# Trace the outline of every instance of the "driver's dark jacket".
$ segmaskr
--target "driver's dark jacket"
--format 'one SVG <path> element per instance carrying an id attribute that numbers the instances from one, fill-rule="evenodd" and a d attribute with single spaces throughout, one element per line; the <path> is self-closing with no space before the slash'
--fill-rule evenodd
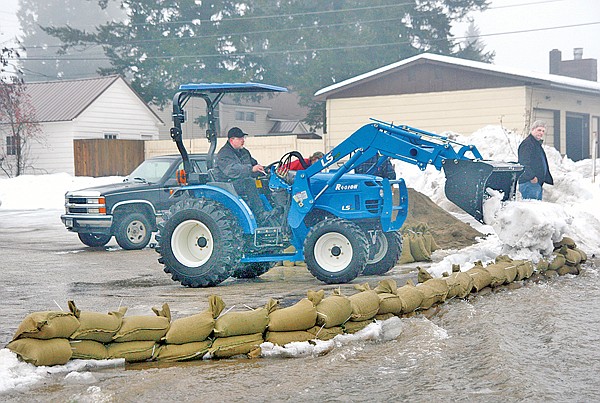
<path id="1" fill-rule="evenodd" d="M 217 180 L 222 181 L 234 180 L 256 176 L 252 171 L 252 167 L 258 163 L 251 155 L 247 149 L 243 148 L 238 150 L 234 149 L 228 141 L 219 151 L 216 156 L 214 173 Z"/>

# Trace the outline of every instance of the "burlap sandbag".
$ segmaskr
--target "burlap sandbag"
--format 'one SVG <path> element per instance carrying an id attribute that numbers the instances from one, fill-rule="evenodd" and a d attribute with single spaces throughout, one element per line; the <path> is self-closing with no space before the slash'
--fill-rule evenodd
<path id="1" fill-rule="evenodd" d="M 414 260 L 418 262 L 423 261 L 431 261 L 431 257 L 425 246 L 423 236 L 424 235 L 414 233 L 409 235 L 409 240 L 411 255 L 413 256 Z"/>
<path id="2" fill-rule="evenodd" d="M 573 250 L 579 253 L 581 258 L 580 264 L 581 263 L 585 263 L 587 260 L 587 254 L 582 250 L 578 248 L 574 248 Z"/>
<path id="3" fill-rule="evenodd" d="M 306 331 L 312 334 L 314 338 L 321 340 L 328 340 L 332 339 L 336 336 L 344 333 L 342 326 L 338 326 L 327 328 L 320 326 L 316 326 Z"/>
<path id="4" fill-rule="evenodd" d="M 563 237 L 561 240 L 561 241 L 554 243 L 554 248 L 557 249 L 558 249 L 563 246 L 566 246 L 570 248 L 576 248 L 576 244 L 574 240 L 572 238 L 568 237 Z"/>
<path id="5" fill-rule="evenodd" d="M 384 314 L 378 314 L 373 318 L 376 320 L 380 321 L 384 321 L 396 316 L 398 316 L 392 313 L 386 313 Z"/>
<path id="6" fill-rule="evenodd" d="M 214 336 L 220 338 L 259 333 L 263 333 L 266 329 L 269 323 L 269 313 L 272 312 L 277 305 L 277 301 L 271 299 L 269 303 L 264 307 L 251 310 L 241 311 L 229 311 L 218 318 L 215 323 Z"/>
<path id="7" fill-rule="evenodd" d="M 215 318 L 219 316 L 225 305 L 219 296 L 213 295 L 208 298 L 209 306 L 206 311 L 193 315 L 187 317 L 179 318 L 171 322 L 170 326 L 166 334 L 161 340 L 168 344 L 182 344 L 205 341 L 213 331 L 215 324 Z"/>
<path id="8" fill-rule="evenodd" d="M 74 301 L 68 301 L 69 310 L 79 319 L 79 326 L 75 332 L 70 336 L 71 339 L 78 340 L 91 340 L 103 343 L 109 343 L 120 328 L 121 326 L 123 317 L 127 311 L 127 307 L 122 307 L 117 311 L 113 311 L 106 314 L 88 311 L 82 311 L 76 307 Z"/>
<path id="9" fill-rule="evenodd" d="M 567 266 L 568 265 L 573 266 L 577 265 L 581 262 L 582 258 L 582 257 L 578 250 L 567 248 L 564 254 Z"/>
<path id="10" fill-rule="evenodd" d="M 204 340 L 206 341 L 193 342 L 182 344 L 167 344 L 158 346 L 154 353 L 153 358 L 158 361 L 169 362 L 174 362 L 194 360 L 202 359 L 202 358 L 210 349 L 212 342 L 211 340 Z"/>
<path id="11" fill-rule="evenodd" d="M 519 281 L 527 279 L 531 277 L 534 271 L 533 264 L 530 260 L 519 260 L 513 262 L 516 264 L 517 274 L 516 279 L 514 280 Z"/>
<path id="12" fill-rule="evenodd" d="M 401 254 L 398 263 L 401 265 L 415 262 L 415 260 L 411 253 L 410 243 L 410 239 L 409 235 L 405 234 L 403 235 L 402 236 L 402 243 Z"/>
<path id="13" fill-rule="evenodd" d="M 297 303 L 289 307 L 275 310 L 269 314 L 269 319 L 268 330 L 275 332 L 283 332 L 305 330 L 311 328 L 316 325 L 317 315 L 317 309 L 311 300 L 307 298 L 304 298 Z"/>
<path id="14" fill-rule="evenodd" d="M 345 323 L 342 327 L 345 333 L 349 334 L 353 334 L 363 329 L 369 325 L 369 324 L 374 323 L 374 319 L 368 319 L 370 320 L 360 321 L 349 321 Z"/>
<path id="15" fill-rule="evenodd" d="M 406 284 L 402 287 L 398 288 L 396 293 L 400 298 L 402 302 L 402 313 L 406 314 L 414 311 L 419 308 L 423 299 L 423 295 L 414 285 L 409 279 Z"/>
<path id="16" fill-rule="evenodd" d="M 378 315 L 388 314 L 399 315 L 402 313 L 403 305 L 401 298 L 397 294 L 393 293 L 378 293 L 379 300 L 379 308 L 377 314 Z"/>
<path id="17" fill-rule="evenodd" d="M 61 365 L 65 364 L 71 359 L 72 351 L 68 339 L 64 338 L 41 339 L 27 338 L 22 338 L 11 342 L 5 347 L 15 353 L 24 361 L 32 364 L 36 366 L 44 366 Z"/>
<path id="18" fill-rule="evenodd" d="M 426 246 L 430 252 L 434 252 L 435 251 L 439 248 L 431 232 L 428 231 L 423 234 L 426 245 Z"/>
<path id="19" fill-rule="evenodd" d="M 79 321 L 71 312 L 55 311 L 43 311 L 39 312 L 34 312 L 26 316 L 19 326 L 12 340 L 23 338 L 45 339 L 62 338 L 69 338 L 76 330 L 79 326 Z"/>
<path id="20" fill-rule="evenodd" d="M 495 259 L 496 264 L 504 267 L 506 279 L 506 283 L 511 283 L 516 279 L 517 273 L 517 263 L 513 259 L 506 255 L 499 255 Z"/>
<path id="21" fill-rule="evenodd" d="M 478 292 L 486 287 L 490 286 L 492 281 L 492 277 L 489 272 L 482 267 L 478 265 L 466 271 L 473 279 L 473 291 Z"/>
<path id="22" fill-rule="evenodd" d="M 169 328 L 170 322 L 170 310 L 166 302 L 160 311 L 156 308 L 152 308 L 156 316 L 124 316 L 121 327 L 113 339 L 114 342 L 149 341 L 160 341 L 166 334 Z"/>
<path id="23" fill-rule="evenodd" d="M 106 346 L 103 343 L 92 340 L 71 340 L 69 341 L 72 351 L 72 359 L 87 359 L 102 360 L 108 358 L 108 354 Z"/>
<path id="24" fill-rule="evenodd" d="M 376 315 L 379 309 L 379 302 L 380 302 L 378 294 L 373 290 L 369 289 L 368 283 L 363 285 L 355 285 L 354 288 L 361 291 L 348 297 L 351 303 L 352 309 L 352 313 L 350 319 L 352 321 L 363 321 L 371 319 Z"/>
<path id="25" fill-rule="evenodd" d="M 127 363 L 151 360 L 158 346 L 154 341 L 130 341 L 128 342 L 117 342 L 108 344 L 107 347 L 108 358 L 114 359 L 119 358 L 123 358 Z"/>
<path id="26" fill-rule="evenodd" d="M 415 287 L 423 294 L 423 299 L 420 306 L 421 309 L 427 309 L 435 304 L 439 303 L 444 302 L 447 296 L 449 289 L 447 282 L 444 278 L 433 278 L 428 280 L 421 284 L 419 284 Z"/>
<path id="27" fill-rule="evenodd" d="M 508 282 L 507 279 L 507 274 L 505 269 L 506 263 L 496 263 L 488 265 L 484 269 L 489 273 L 491 277 L 490 286 L 495 287 L 499 286 Z"/>
<path id="28" fill-rule="evenodd" d="M 569 265 L 565 265 L 561 267 L 557 270 L 557 273 L 561 276 L 572 273 L 571 272 L 571 267 L 573 267 Z"/>
<path id="29" fill-rule="evenodd" d="M 464 298 L 468 296 L 473 288 L 473 284 L 474 282 L 472 276 L 465 272 L 454 272 L 444 279 L 448 285 L 448 293 L 446 297 L 448 299 L 456 297 L 459 298 Z"/>
<path id="30" fill-rule="evenodd" d="M 564 255 L 559 253 L 554 253 L 551 261 L 548 266 L 547 270 L 551 270 L 555 271 L 566 264 L 566 259 Z"/>
<path id="31" fill-rule="evenodd" d="M 304 342 L 315 339 L 315 335 L 310 332 L 306 330 L 301 331 L 293 331 L 281 332 L 267 331 L 265 335 L 265 341 L 275 344 L 275 345 L 284 346 L 289 343 L 296 342 Z"/>
<path id="32" fill-rule="evenodd" d="M 249 353 L 257 348 L 264 342 L 262 332 L 250 335 L 244 335 L 229 337 L 215 339 L 209 351 L 212 357 L 217 358 L 227 358 L 239 355 L 249 354 Z"/>
<path id="33" fill-rule="evenodd" d="M 346 296 L 342 295 L 340 291 L 336 290 L 331 296 L 322 299 L 320 303 L 316 306 L 317 316 L 316 324 L 325 328 L 331 328 L 339 326 L 349 320 L 352 313 L 352 308 L 350 300 Z"/>

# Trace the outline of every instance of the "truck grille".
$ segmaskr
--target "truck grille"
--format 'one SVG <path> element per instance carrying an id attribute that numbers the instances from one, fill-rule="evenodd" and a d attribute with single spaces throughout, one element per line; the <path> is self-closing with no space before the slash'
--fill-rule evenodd
<path id="1" fill-rule="evenodd" d="M 102 214 L 102 215 L 106 214 L 106 206 L 104 197 L 90 197 L 72 196 L 68 196 L 65 200 L 65 210 L 67 214 L 88 214 L 95 215 Z"/>

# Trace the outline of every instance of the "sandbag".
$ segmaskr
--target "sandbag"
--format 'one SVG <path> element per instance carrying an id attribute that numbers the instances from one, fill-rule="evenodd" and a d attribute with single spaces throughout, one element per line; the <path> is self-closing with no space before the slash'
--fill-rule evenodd
<path id="1" fill-rule="evenodd" d="M 49 339 L 58 338 L 69 338 L 76 330 L 79 326 L 79 321 L 71 312 L 55 311 L 42 311 L 40 312 L 34 312 L 26 316 L 19 326 L 13 338 L 15 340 L 22 338 Z"/>
<path id="2" fill-rule="evenodd" d="M 466 271 L 473 279 L 473 289 L 476 293 L 480 291 L 484 288 L 490 286 L 492 281 L 492 277 L 489 272 L 482 267 L 477 265 L 476 266 Z"/>
<path id="3" fill-rule="evenodd" d="M 333 295 L 322 299 L 316 307 L 317 315 L 316 325 L 320 327 L 321 326 L 325 328 L 331 328 L 339 326 L 349 320 L 352 314 L 352 307 L 349 299 L 336 290 Z"/>
<path id="4" fill-rule="evenodd" d="M 67 363 L 72 358 L 72 351 L 68 339 L 64 338 L 41 339 L 29 338 L 21 338 L 10 342 L 6 347 L 18 355 L 21 360 L 36 366 L 43 366 L 62 365 Z"/>
<path id="5" fill-rule="evenodd" d="M 146 361 L 152 359 L 153 356 L 158 346 L 154 341 L 129 341 L 127 342 L 116 342 L 108 344 L 107 347 L 108 358 L 114 359 L 119 358 L 125 359 L 125 361 L 129 363 Z"/>
<path id="6" fill-rule="evenodd" d="M 170 326 L 166 334 L 161 340 L 168 344 L 182 344 L 205 341 L 213 331 L 215 324 L 215 318 L 219 316 L 224 307 L 224 303 L 220 297 L 213 295 L 209 297 L 209 306 L 206 311 L 193 315 L 187 317 L 179 318 L 171 322 Z"/>
<path id="7" fill-rule="evenodd" d="M 395 294 L 396 293 L 398 288 L 397 285 L 396 281 L 392 279 L 383 279 L 385 280 L 380 280 L 378 284 L 374 290 L 377 293 L 391 293 Z"/>
<path id="8" fill-rule="evenodd" d="M 448 299 L 456 297 L 460 298 L 464 298 L 468 296 L 473 288 L 473 284 L 474 282 L 472 276 L 465 272 L 454 272 L 445 279 L 448 285 L 448 293 L 446 297 Z"/>
<path id="9" fill-rule="evenodd" d="M 396 293 L 400 298 L 402 302 L 402 313 L 406 314 L 414 311 L 419 308 L 423 299 L 423 294 L 415 287 L 413 283 L 409 280 L 407 284 L 397 289 Z"/>
<path id="10" fill-rule="evenodd" d="M 114 342 L 149 341 L 160 341 L 166 334 L 169 328 L 171 315 L 168 304 L 164 303 L 161 311 L 155 308 L 152 309 L 157 316 L 124 316 L 121 327 L 113 339 Z"/>
<path id="11" fill-rule="evenodd" d="M 303 330 L 311 328 L 316 325 L 317 315 L 317 311 L 315 306 L 312 301 L 307 298 L 304 298 L 297 303 L 289 307 L 275 310 L 269 314 L 269 319 L 268 330 L 270 331 L 281 332 Z"/>
<path id="12" fill-rule="evenodd" d="M 579 253 L 579 254 L 581 258 L 580 263 L 585 263 L 587 260 L 587 254 L 582 250 L 578 248 L 574 248 L 573 250 Z"/>
<path id="13" fill-rule="evenodd" d="M 403 265 L 401 264 L 406 264 L 415 262 L 415 260 L 411 253 L 410 243 L 410 239 L 409 235 L 405 234 L 403 235 L 402 236 L 402 243 L 401 254 L 399 259 L 398 264 Z"/>
<path id="14" fill-rule="evenodd" d="M 515 280 L 519 281 L 527 279 L 531 277 L 534 271 L 533 264 L 531 261 L 527 260 L 521 260 L 513 262 L 516 264 L 517 274 Z"/>
<path id="15" fill-rule="evenodd" d="M 417 278 L 418 283 L 423 283 L 430 279 L 434 278 L 433 277 L 428 271 L 421 267 L 417 267 L 418 271 Z"/>
<path id="16" fill-rule="evenodd" d="M 550 270 L 555 271 L 566 264 L 566 259 L 564 255 L 559 253 L 555 253 L 551 262 L 549 262 L 548 269 L 546 270 Z"/>
<path id="17" fill-rule="evenodd" d="M 343 326 L 338 326 L 327 328 L 319 326 L 314 327 L 306 331 L 310 333 L 317 339 L 322 340 L 329 340 L 333 338 L 338 335 L 344 334 Z"/>
<path id="18" fill-rule="evenodd" d="M 363 329 L 369 325 L 369 324 L 374 323 L 374 319 L 368 319 L 370 320 L 358 321 L 349 321 L 345 323 L 342 327 L 345 333 L 349 334 L 353 334 Z"/>
<path id="19" fill-rule="evenodd" d="M 395 314 L 391 313 L 385 313 L 383 314 L 377 314 L 374 318 L 375 320 L 380 321 L 384 321 L 396 316 Z"/>
<path id="20" fill-rule="evenodd" d="M 91 340 L 69 340 L 70 346 L 72 350 L 72 355 L 71 359 L 87 359 L 102 360 L 108 358 L 108 352 L 106 346 L 102 343 L 97 341 Z"/>
<path id="21" fill-rule="evenodd" d="M 262 333 L 255 333 L 257 334 L 235 336 L 215 339 L 209 350 L 211 357 L 218 358 L 227 358 L 239 355 L 248 354 L 259 347 L 264 342 Z"/>
<path id="22" fill-rule="evenodd" d="M 581 255 L 577 250 L 573 249 L 567 248 L 564 254 L 566 262 L 567 265 L 574 266 L 580 263 L 582 259 Z"/>
<path id="23" fill-rule="evenodd" d="M 570 274 L 571 270 L 571 266 L 567 265 L 565 265 L 561 267 L 557 270 L 557 273 L 561 276 L 568 274 Z"/>
<path id="24" fill-rule="evenodd" d="M 269 323 L 269 308 L 265 307 L 256 309 L 238 312 L 239 311 L 231 311 L 224 314 L 216 320 L 215 325 L 214 336 L 220 338 L 259 333 L 263 333 L 266 329 Z"/>
<path id="25" fill-rule="evenodd" d="M 495 263 L 489 265 L 485 267 L 485 271 L 489 273 L 491 277 L 490 286 L 495 287 L 499 286 L 508 282 L 507 278 L 507 274 L 505 268 L 506 263 Z"/>
<path id="26" fill-rule="evenodd" d="M 423 261 L 431 261 L 430 252 L 429 254 L 425 246 L 423 236 L 420 234 L 416 234 L 414 233 L 409 235 L 409 242 L 411 254 L 413 256 L 414 260 L 418 262 Z"/>
<path id="27" fill-rule="evenodd" d="M 294 342 L 303 342 L 315 339 L 315 335 L 310 332 L 306 330 L 301 331 L 293 331 L 281 332 L 267 331 L 265 335 L 265 341 L 275 344 L 275 345 L 284 346 L 289 343 Z"/>
<path id="28" fill-rule="evenodd" d="M 568 237 L 563 237 L 561 240 L 561 241 L 554 243 L 554 247 L 555 249 L 559 249 L 563 246 L 566 246 L 570 248 L 576 248 L 576 244 L 574 240 L 572 238 Z"/>
<path id="29" fill-rule="evenodd" d="M 422 309 L 427 309 L 435 304 L 439 303 L 444 302 L 447 296 L 449 289 L 448 285 L 445 279 L 441 278 L 433 278 L 428 280 L 423 283 L 416 286 L 417 290 L 423 294 L 423 298 L 420 307 Z"/>
<path id="30" fill-rule="evenodd" d="M 364 321 L 373 318 L 377 313 L 379 309 L 379 296 L 374 290 L 370 290 L 367 283 L 364 286 L 356 285 L 355 288 L 363 291 L 347 297 L 351 301 L 352 313 L 350 319 L 352 321 Z"/>
<path id="31" fill-rule="evenodd" d="M 402 313 L 403 305 L 401 298 L 397 294 L 393 293 L 378 293 L 379 301 L 379 308 L 376 315 L 381 315 L 388 314 L 399 315 Z"/>
<path id="32" fill-rule="evenodd" d="M 439 247 L 436 242 L 434 238 L 432 233 L 428 231 L 423 234 L 426 245 L 426 249 L 427 247 L 430 252 L 433 252 L 439 249 Z"/>
<path id="33" fill-rule="evenodd" d="M 155 351 L 153 357 L 154 360 L 166 362 L 175 362 L 202 359 L 204 355 L 209 352 L 212 342 L 211 340 L 204 340 L 206 341 L 193 342 L 182 344 L 167 344 L 159 346 Z"/>
<path id="34" fill-rule="evenodd" d="M 127 311 L 126 307 L 121 308 L 117 311 L 109 312 L 108 314 L 86 311 L 82 311 L 76 307 L 74 301 L 68 301 L 68 305 L 70 310 L 79 321 L 79 326 L 69 338 L 76 340 L 91 340 L 103 343 L 109 343 L 120 328 L 121 326 L 123 317 Z"/>

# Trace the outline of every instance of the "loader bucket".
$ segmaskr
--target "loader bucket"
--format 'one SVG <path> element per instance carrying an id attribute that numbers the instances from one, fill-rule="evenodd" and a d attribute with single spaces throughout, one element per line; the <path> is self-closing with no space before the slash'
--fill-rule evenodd
<path id="1" fill-rule="evenodd" d="M 489 188 L 503 192 L 503 201 L 514 198 L 518 179 L 524 168 L 521 164 L 495 161 L 473 160 L 453 160 L 447 159 L 442 162 L 446 178 L 445 191 L 446 197 L 478 221 L 483 223 L 483 202 L 489 196 L 485 190 Z"/>

